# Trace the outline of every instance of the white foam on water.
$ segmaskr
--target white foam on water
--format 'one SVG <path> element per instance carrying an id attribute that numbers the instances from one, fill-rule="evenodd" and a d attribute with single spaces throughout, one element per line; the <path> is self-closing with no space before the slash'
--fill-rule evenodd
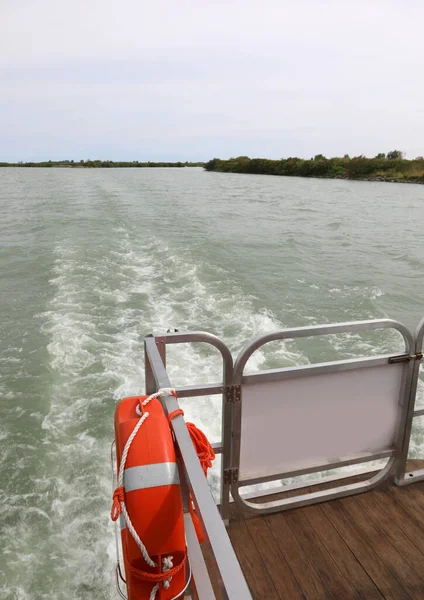
<path id="1" fill-rule="evenodd" d="M 133 232 L 120 227 L 108 244 L 87 256 L 67 239 L 57 244 L 55 262 L 50 282 L 53 294 L 48 309 L 42 316 L 42 332 L 48 336 L 49 369 L 52 375 L 48 395 L 50 407 L 42 421 L 45 472 L 34 476 L 35 498 L 21 499 L 16 512 L 22 516 L 22 525 L 14 529 L 17 541 L 11 550 L 18 556 L 35 542 L 34 535 L 28 532 L 28 522 L 41 533 L 30 568 L 24 573 L 21 590 L 38 589 L 38 598 L 50 598 L 53 585 L 56 599 L 115 598 L 114 577 L 114 534 L 109 518 L 111 487 L 108 446 L 113 435 L 113 413 L 116 402 L 123 397 L 144 392 L 143 333 L 165 333 L 169 327 L 213 330 L 234 349 L 256 334 L 283 326 L 268 310 L 255 310 L 255 298 L 245 296 L 234 282 L 221 287 L 221 277 L 228 275 L 217 270 L 215 282 L 210 276 L 214 266 L 201 264 L 154 239 L 145 241 Z M 223 376 L 219 356 L 206 348 L 186 345 L 169 351 L 169 371 L 172 383 L 178 385 L 202 381 L 218 381 Z M 187 420 L 195 422 L 215 441 L 220 438 L 221 410 L 219 398 L 199 398 L 182 401 Z M 252 365 L 257 369 L 269 358 L 266 352 L 257 352 Z M 279 356 L 291 362 L 297 358 L 282 345 L 278 350 Z M 43 582 L 36 574 L 50 572 L 49 581 Z M 217 486 L 217 470 L 210 480 Z"/>
<path id="2" fill-rule="evenodd" d="M 371 293 L 371 299 L 375 300 L 375 299 L 384 295 L 384 292 L 379 288 L 375 286 L 375 287 L 372 288 Z"/>
<path id="3" fill-rule="evenodd" d="M 69 599 L 115 598 L 114 567 L 115 557 L 113 528 L 109 518 L 111 490 L 109 447 L 113 432 L 113 412 L 116 404 L 122 397 L 144 393 L 143 333 L 163 334 L 168 328 L 209 330 L 226 342 L 234 354 L 252 336 L 285 327 L 270 311 L 259 307 L 256 297 L 246 295 L 238 284 L 224 271 L 181 252 L 177 245 L 167 245 L 155 238 L 146 240 L 129 226 L 117 228 L 106 244 L 87 253 L 67 239 L 57 244 L 51 282 L 52 298 L 43 318 L 42 332 L 48 337 L 49 368 L 52 376 L 46 392 L 50 405 L 41 425 L 45 455 L 37 473 L 33 475 L 33 494 L 17 496 L 16 504 L 11 511 L 9 552 L 26 567 L 20 575 L 19 585 L 2 588 L 7 599 Z M 182 345 L 168 350 L 168 370 L 173 385 L 219 381 L 223 375 L 219 354 L 201 345 Z M 218 396 L 182 400 L 186 420 L 195 422 L 213 441 L 220 440 L 221 408 Z M 278 343 L 257 351 L 248 363 L 249 371 L 281 365 L 304 364 L 308 360 L 294 343 Z M 368 342 L 353 334 L 346 335 L 335 349 L 357 356 L 359 351 L 371 351 Z M 216 490 L 218 476 L 216 467 L 210 479 Z M 10 572 L 8 580 L 18 582 Z"/>
<path id="4" fill-rule="evenodd" d="M 26 592 L 22 587 L 12 586 L 1 586 L 0 591 L 1 597 L 10 600 L 32 600 L 33 596 L 29 596 Z"/>

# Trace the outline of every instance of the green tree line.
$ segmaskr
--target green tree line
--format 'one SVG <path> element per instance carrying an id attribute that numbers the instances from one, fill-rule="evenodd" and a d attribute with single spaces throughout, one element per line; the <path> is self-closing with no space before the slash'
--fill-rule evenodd
<path id="1" fill-rule="evenodd" d="M 133 161 L 87 160 L 73 161 L 75 160 L 65 160 L 61 161 L 27 162 L 8 163 L 6 162 L 0 162 L 0 167 L 42 167 L 46 168 L 53 167 L 82 168 L 132 168 L 155 167 L 199 167 L 204 166 L 204 162 L 155 162 L 149 161 L 145 162 Z"/>
<path id="2" fill-rule="evenodd" d="M 343 157 L 327 158 L 320 154 L 308 160 L 295 157 L 277 160 L 273 160 L 261 158 L 251 158 L 244 156 L 223 160 L 215 158 L 206 163 L 204 167 L 207 171 L 211 171 L 289 176 L 348 179 L 382 181 L 393 181 L 417 183 L 424 183 L 424 157 L 418 157 L 413 160 L 406 160 L 402 152 L 396 149 L 386 154 L 382 152 L 373 158 L 368 158 L 363 155 L 350 158 L 348 154 Z"/>

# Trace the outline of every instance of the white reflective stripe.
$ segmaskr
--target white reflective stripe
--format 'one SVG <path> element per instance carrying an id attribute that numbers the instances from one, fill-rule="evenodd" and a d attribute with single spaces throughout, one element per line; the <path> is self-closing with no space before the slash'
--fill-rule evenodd
<path id="1" fill-rule="evenodd" d="M 121 512 L 119 519 L 120 529 L 121 531 L 125 529 L 126 528 L 126 524 L 124 515 Z"/>
<path id="2" fill-rule="evenodd" d="M 179 485 L 179 476 L 176 462 L 165 462 L 163 463 L 151 464 L 127 468 L 124 472 L 124 487 L 126 493 L 136 490 L 162 486 L 169 485 Z"/>

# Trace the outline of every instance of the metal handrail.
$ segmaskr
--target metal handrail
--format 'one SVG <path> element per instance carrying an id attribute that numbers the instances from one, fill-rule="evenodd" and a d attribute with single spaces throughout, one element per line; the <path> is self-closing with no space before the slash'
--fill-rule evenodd
<path id="1" fill-rule="evenodd" d="M 399 469 L 402 459 L 402 453 L 404 446 L 403 437 L 410 407 L 410 389 L 413 361 L 414 337 L 403 324 L 391 319 L 377 319 L 373 320 L 349 322 L 293 328 L 272 332 L 258 336 L 246 344 L 237 357 L 234 368 L 234 384 L 238 389 L 238 401 L 235 405 L 233 416 L 233 433 L 231 470 L 234 474 L 231 487 L 232 498 L 245 509 L 255 513 L 273 512 L 287 508 L 301 506 L 318 501 L 349 495 L 375 487 L 391 475 L 394 468 Z M 240 488 L 253 483 L 283 479 L 305 473 L 311 473 L 362 462 L 362 460 L 375 460 L 381 457 L 381 453 L 362 457 L 354 456 L 326 465 L 312 465 L 298 472 L 280 473 L 255 479 L 239 480 L 241 448 L 241 427 L 243 390 L 244 386 L 253 383 L 269 382 L 348 370 L 382 365 L 404 361 L 400 397 L 399 418 L 394 438 L 394 447 L 385 453 L 390 459 L 384 468 L 376 475 L 369 480 L 325 491 L 285 499 L 278 502 L 263 503 L 259 505 L 246 501 L 240 493 Z M 378 329 L 393 329 L 402 334 L 406 353 L 400 356 L 393 353 L 377 356 L 368 356 L 316 364 L 311 364 L 259 372 L 251 375 L 244 375 L 244 369 L 252 354 L 267 343 L 274 341 L 328 335 L 348 332 L 369 331 Z"/>
<path id="2" fill-rule="evenodd" d="M 229 599 L 234 600 L 248 600 L 252 598 L 248 587 L 215 502 L 213 498 L 196 453 L 183 417 L 179 415 L 173 419 L 171 423 L 183 464 L 187 482 L 199 517 L 213 552 L 221 577 L 222 584 Z M 145 344 L 146 357 L 157 388 L 170 388 L 171 384 L 155 339 L 151 337 L 145 337 Z M 179 408 L 177 401 L 173 394 L 165 394 L 160 398 L 166 415 Z M 198 589 L 199 597 L 202 598 L 202 589 Z M 196 580 L 195 565 L 193 565 L 193 573 Z"/>
<path id="3" fill-rule="evenodd" d="M 262 381 L 278 381 L 294 377 L 304 377 L 326 372 L 343 371 L 401 362 L 405 363 L 402 375 L 400 402 L 402 406 L 393 447 L 383 453 L 388 460 L 383 469 L 365 482 L 345 485 L 329 492 L 306 494 L 296 505 L 300 506 L 319 500 L 353 494 L 377 486 L 396 469 L 396 482 L 400 485 L 424 479 L 424 469 L 411 473 L 405 478 L 405 468 L 413 417 L 424 413 L 414 407 L 419 375 L 419 365 L 424 339 L 424 318 L 413 336 L 403 324 L 390 319 L 377 319 L 366 321 L 361 321 L 287 329 L 262 335 L 249 342 L 240 353 L 233 368 L 233 359 L 227 346 L 213 334 L 202 332 L 179 332 L 145 337 L 146 377 L 146 391 L 149 395 L 161 388 L 172 388 L 166 369 L 166 345 L 199 342 L 214 346 L 221 354 L 223 362 L 223 382 L 195 385 L 186 385 L 175 388 L 179 397 L 186 398 L 212 394 L 222 394 L 223 400 L 222 440 L 214 445 L 215 451 L 222 453 L 221 512 L 225 519 L 229 514 L 229 489 L 231 488 L 234 499 L 248 508 L 248 500 L 253 494 L 244 495 L 239 492 L 238 477 L 238 445 L 237 422 L 240 418 L 242 392 L 243 386 Z M 393 329 L 401 333 L 405 346 L 405 354 L 398 356 L 393 354 L 375 355 L 309 365 L 264 371 L 254 374 L 243 374 L 246 363 L 255 350 L 272 341 L 378 329 Z M 189 489 L 220 572 L 220 581 L 229 599 L 248 600 L 251 596 L 249 590 L 191 442 L 185 422 L 180 415 L 172 420 L 172 426 L 181 457 L 183 501 L 188 530 L 193 533 L 192 521 L 187 511 Z M 193 575 L 199 579 L 198 595 L 202 600 L 212 598 L 210 580 L 199 544 L 195 535 L 189 535 L 187 545 L 195 560 L 193 566 Z M 178 403 L 173 395 L 168 394 L 161 399 L 166 415 L 178 408 Z M 288 499 L 278 505 L 271 502 L 261 506 L 272 511 L 293 505 L 292 500 Z M 334 465 L 357 463 L 377 456 L 372 455 L 337 461 Z M 318 466 L 310 466 L 304 472 L 314 472 L 318 470 Z M 329 463 L 326 468 L 335 466 Z"/>
<path id="4" fill-rule="evenodd" d="M 414 362 L 411 380 L 409 409 L 406 421 L 405 431 L 402 452 L 402 459 L 398 465 L 395 482 L 401 486 L 424 480 L 424 469 L 416 470 L 409 472 L 406 477 L 406 465 L 408 454 L 412 429 L 412 424 L 414 417 L 420 416 L 424 415 L 424 409 L 415 409 L 415 405 L 420 369 L 420 364 L 424 347 L 424 318 L 422 318 L 417 327 L 415 334 L 415 346 L 414 348 L 416 360 Z"/>
<path id="5" fill-rule="evenodd" d="M 166 348 L 168 344 L 204 343 L 214 347 L 220 352 L 223 363 L 223 378 L 222 382 L 203 385 L 180 386 L 175 389 L 180 398 L 214 394 L 222 394 L 222 403 L 221 442 L 213 445 L 215 452 L 222 454 L 221 461 L 221 484 L 220 510 L 224 520 L 228 519 L 230 500 L 230 483 L 225 476 L 231 466 L 232 442 L 231 438 L 233 417 L 233 405 L 229 400 L 233 376 L 233 359 L 230 351 L 224 342 L 215 335 L 208 332 L 195 331 L 169 333 L 159 336 L 149 335 L 145 337 L 145 347 L 147 341 L 153 339 L 156 345 L 164 367 L 166 370 Z M 151 395 L 157 388 L 157 382 L 147 357 L 145 363 L 146 385 L 146 393 Z"/>
<path id="6" fill-rule="evenodd" d="M 315 336 L 333 335 L 338 333 L 362 331 L 367 331 L 379 329 L 394 329 L 400 332 L 404 339 L 406 352 L 410 352 L 414 344 L 414 340 L 410 331 L 402 324 L 394 320 L 388 319 L 377 319 L 379 320 L 358 321 L 324 325 L 308 326 L 296 328 L 290 328 L 261 335 L 246 343 L 240 352 L 234 366 L 234 381 L 235 385 L 240 384 L 242 377 L 244 368 L 251 355 L 264 344 L 275 341 Z"/>

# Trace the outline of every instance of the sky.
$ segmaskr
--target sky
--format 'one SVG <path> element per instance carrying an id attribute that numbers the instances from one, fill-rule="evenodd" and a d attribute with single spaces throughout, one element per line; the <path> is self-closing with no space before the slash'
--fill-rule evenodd
<path id="1" fill-rule="evenodd" d="M 86 159 L 137 160 L 204 160 L 243 155 L 277 158 L 293 156 L 310 157 L 320 153 L 329 156 L 374 154 L 400 148 L 410 158 L 424 154 L 424 2 L 420 0 L 156 0 L 71 0 L 0 0 L 0 161 Z"/>

